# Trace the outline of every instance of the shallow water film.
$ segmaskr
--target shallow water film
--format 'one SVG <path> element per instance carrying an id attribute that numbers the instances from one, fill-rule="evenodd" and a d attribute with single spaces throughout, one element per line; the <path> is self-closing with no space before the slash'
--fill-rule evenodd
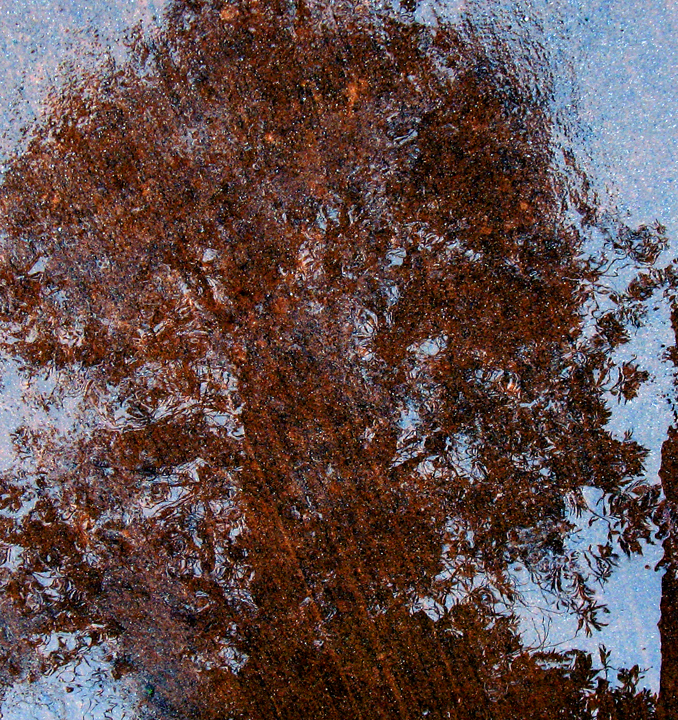
<path id="1" fill-rule="evenodd" d="M 495 3 L 349 3 L 318 0 L 173 0 L 139 4 L 119 45 L 87 44 L 93 64 L 67 63 L 20 133 L 6 121 L 0 195 L 0 680 L 4 718 L 232 719 L 648 719 L 678 718 L 678 437 L 673 376 L 678 362 L 675 239 L 660 218 L 638 224 L 602 190 L 576 105 L 577 77 L 546 39 L 564 7 L 526 17 Z M 159 14 L 152 27 L 142 22 L 152 4 Z"/>

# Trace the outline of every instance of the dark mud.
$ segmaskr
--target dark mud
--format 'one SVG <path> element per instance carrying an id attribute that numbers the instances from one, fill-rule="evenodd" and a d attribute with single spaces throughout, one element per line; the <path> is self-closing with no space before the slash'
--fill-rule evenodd
<path id="1" fill-rule="evenodd" d="M 36 378 L 49 370 L 56 383 L 47 403 L 58 408 L 75 393 L 79 398 L 78 422 L 66 433 L 45 433 L 27 423 L 13 434 L 18 463 L 2 475 L 1 542 L 22 552 L 2 569 L 2 674 L 6 683 L 52 670 L 92 645 L 110 646 L 114 677 L 140 677 L 146 713 L 163 718 L 672 718 L 678 673 L 670 641 L 676 632 L 672 514 L 674 432 L 664 448 L 661 490 L 644 476 L 645 448 L 609 430 L 610 403 L 633 400 L 649 373 L 634 362 L 615 363 L 614 354 L 644 322 L 650 303 L 673 302 L 674 266 L 656 266 L 667 241 L 662 226 L 632 229 L 600 212 L 589 180 L 568 149 L 556 146 L 549 74 L 519 67 L 509 47 L 480 41 L 472 19 L 431 28 L 413 22 L 409 3 L 399 15 L 341 4 L 178 0 L 171 5 L 159 36 L 132 39 L 132 59 L 64 89 L 25 152 L 9 165 L 0 194 L 3 240 L 0 270 L 4 350 Z M 520 637 L 518 571 L 590 633 L 605 621 L 595 588 L 613 573 L 619 556 L 653 540 L 658 523 L 666 539 L 662 685 L 659 698 L 638 686 L 639 667 L 610 671 L 604 655 L 534 648 Z M 570 542 L 589 487 L 603 493 L 608 540 L 583 550 Z M 634 268 L 629 286 L 611 294 L 605 278 L 615 264 Z M 47 654 L 37 648 L 53 633 L 68 633 L 76 645 Z M 604 239 L 594 257 L 587 250 L 593 231 Z"/>

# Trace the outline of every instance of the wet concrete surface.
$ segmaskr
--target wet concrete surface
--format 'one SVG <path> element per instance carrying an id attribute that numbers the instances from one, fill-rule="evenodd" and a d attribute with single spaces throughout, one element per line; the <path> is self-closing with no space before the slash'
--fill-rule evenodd
<path id="1" fill-rule="evenodd" d="M 671 25 L 676 15 L 669 5 L 639 23 L 630 21 L 634 4 L 531 3 L 518 11 L 499 3 L 368 5 L 177 0 L 168 4 L 34 5 L 20 18 L 5 9 L 4 162 L 0 199 L 3 369 L 0 649 L 5 717 L 302 718 L 670 718 L 676 716 L 675 441 L 675 211 Z M 657 68 L 650 90 L 640 80 Z"/>

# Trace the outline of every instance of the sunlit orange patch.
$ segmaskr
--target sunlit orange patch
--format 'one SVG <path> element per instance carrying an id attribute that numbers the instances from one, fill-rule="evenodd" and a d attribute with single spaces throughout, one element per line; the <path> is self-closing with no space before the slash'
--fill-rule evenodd
<path id="1" fill-rule="evenodd" d="M 239 13 L 238 9 L 232 5 L 228 4 L 221 9 L 220 14 L 220 18 L 225 22 L 230 23 L 238 17 Z"/>

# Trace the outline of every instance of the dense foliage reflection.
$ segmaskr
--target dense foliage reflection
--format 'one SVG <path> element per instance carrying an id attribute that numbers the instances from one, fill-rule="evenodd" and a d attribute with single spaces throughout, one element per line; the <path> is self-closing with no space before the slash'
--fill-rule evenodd
<path id="1" fill-rule="evenodd" d="M 540 652 L 523 644 L 516 608 L 519 576 L 545 591 L 559 610 L 576 616 L 583 630 L 595 631 L 603 620 L 593 587 L 613 572 L 619 551 L 636 552 L 651 537 L 659 490 L 643 481 L 643 447 L 608 431 L 609 401 L 632 399 L 648 374 L 632 362 L 616 367 L 612 352 L 627 341 L 655 290 L 673 285 L 672 271 L 653 268 L 665 240 L 660 227 L 632 231 L 600 216 L 570 153 L 553 147 L 549 87 L 537 68 L 519 74 L 507 50 L 481 43 L 472 26 L 424 28 L 410 18 L 308 3 L 176 1 L 155 41 L 133 40 L 133 61 L 74 84 L 63 96 L 25 154 L 13 163 L 2 184 L 2 304 L 4 349 L 37 376 L 51 368 L 57 384 L 49 403 L 79 398 L 78 419 L 64 435 L 24 426 L 14 434 L 18 462 L 2 479 L 2 541 L 16 559 L 3 567 L 6 680 L 39 667 L 35 647 L 50 633 L 74 634 L 76 644 L 54 651 L 42 664 L 63 662 L 92 642 L 116 641 L 116 673 L 137 672 L 148 682 L 150 707 L 161 717 L 242 718 L 610 718 L 653 717 L 655 699 L 636 690 L 637 668 L 613 688 L 584 652 Z M 582 550 L 569 543 L 586 487 L 602 491 L 611 528 L 607 544 Z M 601 306 L 606 269 L 613 260 L 636 265 L 636 279 Z M 603 252 L 591 258 L 584 245 L 591 227 L 606 238 Z"/>

